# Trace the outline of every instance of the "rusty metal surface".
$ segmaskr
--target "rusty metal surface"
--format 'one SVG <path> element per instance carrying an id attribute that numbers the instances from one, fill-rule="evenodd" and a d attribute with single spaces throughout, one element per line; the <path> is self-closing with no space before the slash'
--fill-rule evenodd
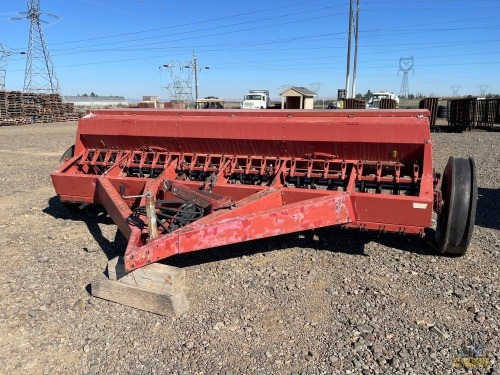
<path id="1" fill-rule="evenodd" d="M 381 231 L 420 234 L 430 225 L 434 200 L 434 181 L 428 110 L 333 111 L 205 111 L 115 110 L 99 111 L 82 119 L 79 124 L 74 157 L 63 164 L 51 176 L 56 191 L 62 200 L 102 204 L 129 241 L 125 254 L 126 268 L 131 270 L 173 255 L 222 245 L 333 225 Z M 176 208 L 164 208 L 161 202 L 180 202 Z"/>

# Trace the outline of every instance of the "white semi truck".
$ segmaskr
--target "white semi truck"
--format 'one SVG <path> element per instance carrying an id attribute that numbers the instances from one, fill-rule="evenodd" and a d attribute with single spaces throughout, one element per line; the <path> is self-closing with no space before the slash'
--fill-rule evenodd
<path id="1" fill-rule="evenodd" d="M 380 106 L 380 100 L 383 99 L 391 99 L 396 101 L 396 108 L 400 107 L 399 106 L 399 97 L 393 93 L 384 91 L 379 91 L 381 92 L 375 92 L 369 100 L 367 106 L 367 108 L 379 108 Z"/>
<path id="2" fill-rule="evenodd" d="M 271 104 L 269 96 L 269 90 L 249 90 L 248 94 L 245 95 L 241 108 L 244 109 L 266 109 L 271 107 Z"/>

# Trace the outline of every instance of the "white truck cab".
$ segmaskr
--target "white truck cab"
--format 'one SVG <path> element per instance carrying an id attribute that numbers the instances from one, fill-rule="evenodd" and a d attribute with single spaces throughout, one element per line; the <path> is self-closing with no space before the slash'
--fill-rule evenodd
<path id="1" fill-rule="evenodd" d="M 248 94 L 245 95 L 242 105 L 242 109 L 265 109 L 270 108 L 271 105 L 269 95 L 269 90 L 249 90 Z"/>
<path id="2" fill-rule="evenodd" d="M 368 102 L 367 107 L 368 108 L 380 108 L 380 103 L 381 99 L 391 99 L 396 101 L 396 108 L 400 107 L 399 106 L 399 97 L 393 93 L 384 91 L 379 91 L 381 92 L 374 92 L 372 96 Z"/>

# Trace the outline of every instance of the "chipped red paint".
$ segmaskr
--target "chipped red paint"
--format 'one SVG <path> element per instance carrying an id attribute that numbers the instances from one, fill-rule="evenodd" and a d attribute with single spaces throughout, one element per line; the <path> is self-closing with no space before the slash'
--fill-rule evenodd
<path id="1" fill-rule="evenodd" d="M 259 111 L 125 110 L 97 111 L 84 117 L 79 124 L 74 157 L 60 166 L 51 176 L 56 192 L 63 201 L 101 203 L 129 241 L 125 254 L 125 267 L 131 270 L 173 255 L 234 243 L 335 225 L 351 228 L 422 235 L 431 222 L 432 210 L 436 200 L 436 177 L 433 172 L 428 110 Z M 144 195 L 149 192 L 158 201 L 181 199 L 203 208 L 203 216 L 169 233 L 158 227 L 157 238 L 148 234 L 148 229 L 131 219 L 134 209 L 145 204 Z"/>

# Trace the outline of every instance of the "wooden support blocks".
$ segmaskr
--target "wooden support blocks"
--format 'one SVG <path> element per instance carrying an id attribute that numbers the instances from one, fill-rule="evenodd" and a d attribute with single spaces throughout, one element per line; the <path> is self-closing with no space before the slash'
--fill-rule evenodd
<path id="1" fill-rule="evenodd" d="M 143 310 L 166 316 L 179 317 L 189 309 L 189 303 L 185 294 L 185 270 L 157 263 L 150 264 L 126 274 L 122 257 L 117 257 L 108 261 L 108 278 L 103 274 L 94 278 L 91 283 L 91 295 L 121 304 Z"/>

